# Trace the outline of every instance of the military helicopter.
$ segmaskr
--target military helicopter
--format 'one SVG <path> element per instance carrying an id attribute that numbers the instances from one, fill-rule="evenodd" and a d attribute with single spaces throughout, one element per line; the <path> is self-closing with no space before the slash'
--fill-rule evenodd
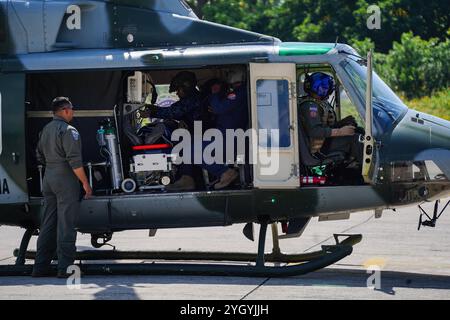
<path id="1" fill-rule="evenodd" d="M 183 0 L 28 1 L 0 0 L 0 224 L 26 228 L 17 256 L 16 266 L 1 266 L 0 275 L 23 275 L 31 273 L 31 266 L 24 263 L 34 255 L 27 249 L 30 238 L 38 232 L 43 205 L 40 187 L 45 168 L 37 164 L 34 154 L 39 132 L 52 117 L 50 102 L 56 96 L 69 96 L 76 107 L 76 126 L 83 139 L 83 154 L 95 196 L 82 202 L 77 231 L 92 235 L 92 245 L 97 248 L 110 243 L 113 233 L 125 230 L 148 229 L 153 237 L 157 229 L 223 226 L 244 224 L 244 235 L 253 241 L 253 224 L 260 224 L 258 254 L 199 252 L 127 252 L 98 250 L 78 253 L 78 259 L 103 259 L 138 258 L 171 260 L 256 261 L 256 265 L 208 264 L 83 264 L 82 269 L 86 274 L 173 274 L 279 276 L 299 275 L 328 266 L 351 254 L 353 245 L 361 240 L 361 235 L 349 235 L 341 242 L 341 235 L 335 235 L 336 245 L 323 247 L 321 251 L 298 255 L 286 255 L 280 252 L 278 240 L 289 237 L 300 237 L 311 218 L 316 217 L 323 221 L 349 218 L 352 212 L 374 209 L 378 218 L 384 210 L 436 200 L 435 211 L 431 218 L 423 209 L 418 226 L 433 226 L 449 204 L 440 209 L 438 200 L 450 195 L 450 122 L 421 112 L 410 110 L 372 70 L 372 55 L 362 59 L 351 46 L 338 43 L 287 43 L 272 37 L 200 20 Z M 163 186 L 171 183 L 168 144 L 131 146 L 124 132 L 125 119 L 131 115 L 133 124 L 140 120 L 138 115 L 146 98 L 156 91 L 163 92 L 172 77 L 179 71 L 188 70 L 195 73 L 200 82 L 223 75 L 235 68 L 243 69 L 247 77 L 249 128 L 279 130 L 284 142 L 271 150 L 279 158 L 280 166 L 276 174 L 264 175 L 265 163 L 235 163 L 240 172 L 240 182 L 227 190 L 217 191 L 211 189 L 207 177 L 201 190 L 186 192 L 167 192 Z M 339 117 L 354 114 L 366 131 L 359 140 L 364 146 L 364 160 L 359 180 L 342 174 L 337 180 L 320 172 L 340 161 L 333 157 L 319 159 L 310 154 L 304 131 L 298 124 L 297 106 L 302 95 L 305 76 L 314 71 L 329 73 L 337 80 L 332 102 Z M 265 241 L 268 224 L 272 226 L 274 248 L 272 254 L 265 254 Z M 268 142 L 256 135 L 257 154 L 268 151 Z M 100 125 L 114 144 L 97 142 Z M 293 265 L 269 266 L 267 262 L 298 262 Z M 139 160 L 142 166 L 151 166 L 139 171 Z M 157 149 L 158 154 L 145 153 Z M 421 221 L 425 213 L 429 220 Z M 151 165 L 143 160 L 152 159 Z"/>

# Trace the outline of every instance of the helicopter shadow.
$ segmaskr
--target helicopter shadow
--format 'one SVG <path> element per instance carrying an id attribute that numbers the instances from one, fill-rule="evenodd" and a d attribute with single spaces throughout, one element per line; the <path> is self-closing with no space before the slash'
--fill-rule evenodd
<path id="1" fill-rule="evenodd" d="M 322 270 L 302 276 L 298 276 L 291 278 L 273 278 L 264 285 L 275 286 L 329 286 L 357 288 L 368 288 L 377 283 L 369 279 L 375 273 L 360 269 L 332 268 L 327 268 Z M 450 290 L 450 276 L 444 275 L 435 275 L 416 273 L 403 272 L 397 271 L 381 270 L 379 277 L 379 284 L 374 286 L 373 290 L 381 292 L 391 296 L 396 296 L 396 289 L 402 288 L 415 289 L 425 289 Z"/>
<path id="2" fill-rule="evenodd" d="M 144 287 L 147 282 L 153 285 L 170 285 L 175 283 L 193 285 L 252 285 L 259 286 L 263 280 L 264 286 L 289 287 L 305 287 L 324 286 L 354 288 L 368 288 L 368 283 L 372 286 L 372 282 L 367 280 L 374 273 L 364 270 L 341 268 L 327 268 L 322 270 L 301 276 L 282 278 L 251 278 L 247 277 L 189 276 L 147 276 L 129 277 L 124 281 L 123 277 L 117 278 L 120 285 L 116 286 L 106 287 L 103 293 L 99 292 L 99 297 L 102 298 L 102 294 L 108 295 L 115 290 Z M 380 285 L 372 290 L 381 292 L 390 296 L 396 296 L 396 289 L 402 288 L 415 289 L 423 289 L 450 290 L 450 275 L 434 275 L 393 271 L 380 271 Z M 101 282 L 104 282 L 105 277 L 97 277 L 96 279 L 86 280 L 101 286 Z"/>
<path id="3" fill-rule="evenodd" d="M 135 300 L 139 299 L 136 289 L 148 289 L 148 284 L 154 285 L 171 285 L 175 284 L 190 285 L 223 285 L 238 286 L 242 285 L 259 286 L 264 281 L 263 287 L 321 287 L 325 286 L 349 288 L 368 288 L 368 278 L 374 273 L 361 269 L 339 268 L 327 268 L 306 275 L 282 278 L 246 277 L 193 276 L 152 275 L 144 276 L 92 276 L 86 275 L 82 277 L 82 283 L 83 289 L 101 289 L 93 294 L 94 298 L 100 300 L 117 298 Z M 375 290 L 391 296 L 396 296 L 396 288 L 418 289 L 450 290 L 450 275 L 438 275 L 382 270 L 380 274 L 380 285 Z M 0 279 L 0 287 L 23 285 L 27 287 L 52 286 L 67 286 L 66 279 L 44 278 L 37 279 L 29 277 L 5 277 Z"/>

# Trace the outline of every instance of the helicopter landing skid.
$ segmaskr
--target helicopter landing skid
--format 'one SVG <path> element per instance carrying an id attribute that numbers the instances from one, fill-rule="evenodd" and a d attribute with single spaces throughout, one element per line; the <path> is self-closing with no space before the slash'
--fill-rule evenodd
<path id="1" fill-rule="evenodd" d="M 268 223 L 261 223 L 259 238 L 258 254 L 206 252 L 131 252 L 109 251 L 86 251 L 77 253 L 76 260 L 119 260 L 124 259 L 129 260 L 140 259 L 205 261 L 227 261 L 231 264 L 194 263 L 190 264 L 184 263 L 161 263 L 157 262 L 145 263 L 79 264 L 80 268 L 84 275 L 184 275 L 219 276 L 270 277 L 284 277 L 301 275 L 324 268 L 339 261 L 352 253 L 353 246 L 361 241 L 362 235 L 345 235 L 339 234 L 333 235 L 337 244 L 322 246 L 322 250 L 314 252 L 301 254 L 283 254 L 279 249 L 277 237 L 273 237 L 274 241 L 274 247 L 272 253 L 264 254 L 266 234 Z M 0 266 L 0 276 L 22 276 L 31 274 L 32 268 L 31 264 L 22 266 Z M 265 262 L 282 263 L 288 263 L 283 266 L 267 266 Z M 257 261 L 255 265 L 239 265 L 230 263 L 246 262 Z M 31 259 L 35 257 L 35 252 L 28 252 L 26 258 Z M 275 230 L 272 225 L 272 231 L 275 236 Z M 347 237 L 342 241 L 338 241 L 342 237 Z"/>

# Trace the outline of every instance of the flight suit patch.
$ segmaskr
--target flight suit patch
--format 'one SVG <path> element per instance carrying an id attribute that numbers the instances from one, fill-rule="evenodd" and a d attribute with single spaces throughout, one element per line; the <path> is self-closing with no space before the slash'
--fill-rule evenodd
<path id="1" fill-rule="evenodd" d="M 77 131 L 73 130 L 71 130 L 72 135 L 74 140 L 77 141 L 79 140 L 79 133 Z"/>
<path id="2" fill-rule="evenodd" d="M 232 100 L 232 101 L 236 100 L 236 94 L 234 93 L 230 93 L 227 97 L 228 100 Z"/>
<path id="3" fill-rule="evenodd" d="M 316 106 L 312 106 L 309 108 L 310 116 L 310 117 L 315 118 L 318 116 L 318 107 Z"/>

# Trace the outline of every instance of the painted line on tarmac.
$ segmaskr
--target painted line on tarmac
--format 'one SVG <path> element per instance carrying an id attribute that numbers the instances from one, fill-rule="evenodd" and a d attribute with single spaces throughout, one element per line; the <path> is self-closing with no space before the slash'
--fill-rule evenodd
<path id="1" fill-rule="evenodd" d="M 14 256 L 11 256 L 6 258 L 0 259 L 0 262 L 10 259 L 14 258 Z"/>
<path id="2" fill-rule="evenodd" d="M 246 298 L 257 290 L 270 280 L 272 278 L 266 278 L 263 282 L 249 292 L 240 299 L 241 300 L 245 300 Z"/>
<path id="3" fill-rule="evenodd" d="M 372 214 L 369 218 L 362 222 L 348 228 L 340 232 L 342 234 L 347 232 L 355 228 L 365 224 L 372 220 L 375 217 Z M 249 292 L 240 299 L 240 300 L 244 300 L 253 293 L 260 288 L 272 278 L 266 278 L 263 282 Z M 305 253 L 313 248 L 318 246 L 334 238 L 334 236 L 331 236 L 326 239 L 312 246 L 304 251 Z M 285 264 L 288 265 L 293 265 L 291 264 Z"/>

